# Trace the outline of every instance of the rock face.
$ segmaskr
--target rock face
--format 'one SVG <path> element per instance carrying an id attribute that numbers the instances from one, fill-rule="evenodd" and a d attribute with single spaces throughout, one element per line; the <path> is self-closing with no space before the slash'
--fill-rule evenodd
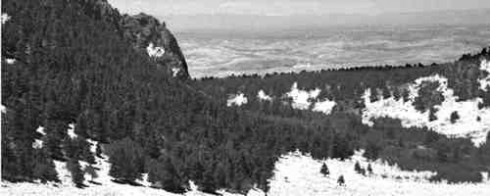
<path id="1" fill-rule="evenodd" d="M 150 58 L 156 62 L 159 67 L 166 70 L 170 75 L 183 80 L 189 79 L 189 75 L 186 61 L 176 39 L 170 31 L 166 27 L 165 23 L 161 23 L 155 18 L 149 15 L 141 13 L 133 16 L 125 15 L 123 16 L 120 23 L 123 30 L 123 37 L 133 43 L 134 48 L 141 49 L 146 49 Z"/>
<path id="2" fill-rule="evenodd" d="M 168 74 L 182 80 L 190 79 L 186 62 L 183 54 L 178 44 L 176 39 L 173 35 L 166 27 L 165 23 L 161 23 L 155 17 L 142 13 L 132 16 L 126 14 L 122 15 L 105 0 L 84 0 L 82 1 L 73 1 L 80 5 L 85 10 L 90 10 L 86 14 L 95 20 L 103 20 L 110 24 L 114 25 L 118 30 L 116 34 L 122 37 L 133 45 L 137 50 L 146 50 L 148 54 L 157 65 L 160 68 L 166 70 Z"/>

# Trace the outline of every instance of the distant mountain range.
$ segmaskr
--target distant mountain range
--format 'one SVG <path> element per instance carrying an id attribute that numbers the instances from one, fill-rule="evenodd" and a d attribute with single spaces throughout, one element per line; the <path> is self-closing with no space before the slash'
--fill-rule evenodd
<path id="1" fill-rule="evenodd" d="M 255 32 L 303 28 L 325 28 L 335 26 L 361 26 L 392 25 L 486 25 L 490 24 L 490 9 L 478 9 L 474 10 L 453 10 L 426 12 L 392 13 L 375 14 L 371 15 L 367 14 L 350 14 L 314 15 L 269 16 L 257 15 L 242 15 L 228 14 L 206 15 L 163 15 L 158 18 L 166 21 L 169 26 L 176 31 L 207 30 L 249 31 Z"/>

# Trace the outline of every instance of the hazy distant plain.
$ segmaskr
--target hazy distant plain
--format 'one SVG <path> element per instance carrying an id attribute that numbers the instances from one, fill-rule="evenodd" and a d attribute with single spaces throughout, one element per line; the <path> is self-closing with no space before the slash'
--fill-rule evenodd
<path id="1" fill-rule="evenodd" d="M 321 29 L 301 29 L 281 30 L 265 32 L 227 31 L 198 31 L 176 32 L 177 36 L 189 65 L 189 71 L 192 76 L 198 78 L 206 76 L 213 76 L 222 77 L 233 74 L 258 74 L 307 70 L 315 70 L 344 67 L 384 65 L 403 65 L 407 63 L 424 63 L 424 64 L 454 61 L 464 53 L 480 51 L 483 47 L 490 45 L 490 28 L 486 25 L 469 25 L 447 26 L 428 25 L 410 26 L 394 26 L 377 26 L 365 27 L 361 26 L 345 27 L 332 27 Z"/>

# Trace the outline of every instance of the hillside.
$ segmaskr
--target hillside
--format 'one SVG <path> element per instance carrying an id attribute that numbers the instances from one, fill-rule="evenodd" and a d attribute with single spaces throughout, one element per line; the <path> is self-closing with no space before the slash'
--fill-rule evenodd
<path id="1" fill-rule="evenodd" d="M 39 1 L 6 0 L 2 4 L 2 46 L 1 61 L 2 77 L 1 114 L 2 192 L 9 194 L 36 189 L 51 195 L 58 187 L 65 194 L 75 193 L 85 195 L 93 191 L 102 194 L 259 194 L 277 190 L 273 180 L 279 173 L 275 169 L 289 152 L 299 151 L 310 155 L 311 159 L 348 161 L 358 149 L 365 149 L 364 157 L 370 160 L 379 160 L 398 165 L 400 170 L 426 170 L 434 173 L 427 181 L 479 183 L 486 181 L 481 174 L 490 170 L 490 147 L 488 129 L 488 108 L 490 104 L 488 85 L 488 62 L 490 55 L 485 49 L 480 54 L 463 56 L 459 61 L 442 65 L 371 68 L 313 72 L 271 74 L 264 77 L 245 76 L 214 79 L 190 80 L 185 59 L 175 38 L 163 23 L 143 13 L 134 16 L 122 15 L 104 0 L 66 1 L 51 0 Z M 394 111 L 408 104 L 422 116 L 425 126 L 410 126 L 414 119 L 404 119 L 400 113 L 374 113 L 379 105 L 390 105 Z M 455 128 L 466 128 L 469 123 L 477 123 L 480 127 L 467 137 L 466 129 L 450 135 L 436 128 L 447 125 L 447 114 L 460 105 L 473 109 L 449 116 Z"/>
<path id="2" fill-rule="evenodd" d="M 153 45 L 148 52 L 126 36 L 127 32 L 140 31 L 138 25 L 126 32 L 122 27 L 119 14 L 104 1 L 90 0 L 86 1 L 5 1 L 2 5 L 2 54 L 2 172 L 2 180 L 13 182 L 58 182 L 60 177 L 55 168 L 55 161 L 65 164 L 72 174 L 72 180 L 76 187 L 86 187 L 84 174 L 93 170 L 98 171 L 95 160 L 103 154 L 108 154 L 111 166 L 110 175 L 116 183 L 137 185 L 143 173 L 148 173 L 148 179 L 153 187 L 181 194 L 189 187 L 189 180 L 194 181 L 202 191 L 214 193 L 218 188 L 243 194 L 254 187 L 267 191 L 268 184 L 267 179 L 271 178 L 275 161 L 282 154 L 297 148 L 307 152 L 315 149 L 315 156 L 326 157 L 329 145 L 314 148 L 312 142 L 325 144 L 334 137 L 344 138 L 328 130 L 324 125 L 300 120 L 292 122 L 272 117 L 263 118 L 262 114 L 246 112 L 238 108 L 228 108 L 189 85 L 186 80 L 176 80 L 167 68 L 172 69 L 175 63 L 184 65 L 183 61 L 166 61 L 165 53 L 178 58 L 178 52 L 168 53 L 177 47 L 175 40 L 162 40 L 163 46 Z M 350 147 L 333 149 L 333 156 L 346 157 L 353 151 Z M 140 14 L 135 21 L 148 17 Z M 95 154 L 88 149 L 95 147 Z M 96 146 L 89 141 L 99 142 Z"/>
<path id="3" fill-rule="evenodd" d="M 337 70 L 325 70 L 313 72 L 267 74 L 263 76 L 255 75 L 234 76 L 226 78 L 204 78 L 193 83 L 196 87 L 217 98 L 223 105 L 234 106 L 275 116 L 299 118 L 311 121 L 321 121 L 328 119 L 336 131 L 347 132 L 354 146 L 367 149 L 367 158 L 374 159 L 380 158 L 399 165 L 403 169 L 428 170 L 438 172 L 440 176 L 434 179 L 444 179 L 457 182 L 473 179 L 480 181 L 475 172 L 488 171 L 488 138 L 490 134 L 490 115 L 489 74 L 488 65 L 489 53 L 486 48 L 476 55 L 465 54 L 458 60 L 452 63 L 425 65 L 420 64 L 416 65 L 356 68 Z M 451 172 L 452 168 L 465 168 L 463 172 Z"/>

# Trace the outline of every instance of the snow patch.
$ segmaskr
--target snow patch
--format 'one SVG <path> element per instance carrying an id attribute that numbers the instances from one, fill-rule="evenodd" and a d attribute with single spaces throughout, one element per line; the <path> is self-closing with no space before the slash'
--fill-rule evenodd
<path id="1" fill-rule="evenodd" d="M 44 127 L 40 126 L 36 129 L 36 132 L 42 134 L 42 135 L 46 135 L 46 132 L 44 131 Z"/>
<path id="2" fill-rule="evenodd" d="M 143 173 L 142 175 L 142 179 L 137 179 L 136 182 L 146 187 L 150 187 L 152 184 L 152 183 L 148 181 L 148 173 Z"/>
<path id="3" fill-rule="evenodd" d="M 15 63 L 17 61 L 15 59 L 7 58 L 5 60 L 7 64 L 11 65 Z"/>
<path id="4" fill-rule="evenodd" d="M 482 177 L 482 181 L 485 183 L 489 182 L 490 181 L 489 172 L 481 172 Z"/>
<path id="5" fill-rule="evenodd" d="M 264 196 L 267 194 L 264 191 L 256 187 L 253 188 L 247 192 L 247 196 Z"/>
<path id="6" fill-rule="evenodd" d="M 0 18 L 1 21 L 2 26 L 4 24 L 9 20 L 10 20 L 11 17 L 7 14 L 6 13 L 2 13 L 1 16 L 1 20 Z"/>
<path id="7" fill-rule="evenodd" d="M 38 139 L 34 139 L 36 140 L 32 143 L 32 147 L 35 149 L 41 149 L 43 146 L 43 140 Z M 46 132 L 44 131 L 44 127 L 40 126 L 36 129 L 36 132 L 44 136 L 46 135 Z"/>
<path id="8" fill-rule="evenodd" d="M 73 123 L 71 123 L 67 126 L 69 126 L 69 129 L 67 131 L 68 136 L 72 139 L 76 139 L 74 138 L 78 137 L 74 130 L 75 126 Z"/>
<path id="9" fill-rule="evenodd" d="M 234 106 L 232 105 L 240 106 L 248 103 L 248 99 L 247 98 L 243 93 L 241 93 L 234 95 L 230 95 L 228 100 L 227 101 L 227 106 Z"/>
<path id="10" fill-rule="evenodd" d="M 189 191 L 184 195 L 189 196 L 200 196 L 204 195 L 198 190 L 199 187 L 193 182 L 195 181 L 190 180 L 189 183 Z"/>
<path id="11" fill-rule="evenodd" d="M 32 143 L 32 148 L 37 149 L 41 149 L 43 146 L 43 141 L 38 139 L 34 139 L 36 140 Z"/>
<path id="12" fill-rule="evenodd" d="M 90 139 L 85 140 L 90 144 L 90 152 L 94 153 L 95 154 L 96 154 L 96 150 L 97 148 L 98 142 Z"/>
<path id="13" fill-rule="evenodd" d="M 171 69 L 172 71 L 172 76 L 175 77 L 178 75 L 181 70 L 179 69 L 181 68 L 177 68 L 175 67 Z"/>
<path id="14" fill-rule="evenodd" d="M 260 189 L 256 188 L 258 187 L 253 187 L 252 189 L 247 192 L 246 196 L 266 196 L 266 193 Z M 217 193 L 223 196 L 244 196 L 241 194 L 231 193 L 227 192 L 224 190 L 218 190 Z M 187 193 L 186 195 L 188 195 Z"/>
<path id="15" fill-rule="evenodd" d="M 2 114 L 6 114 L 7 109 L 6 108 L 3 104 L 1 105 L 0 106 L 0 110 Z"/>
<path id="16" fill-rule="evenodd" d="M 331 113 L 337 102 L 326 99 L 324 101 L 320 101 L 315 103 L 314 108 L 312 110 L 314 111 L 321 112 L 328 115 L 329 114 Z"/>
<path id="17" fill-rule="evenodd" d="M 490 61 L 484 60 L 483 60 L 480 65 L 480 70 L 487 73 L 487 76 L 484 78 L 480 80 L 479 79 L 480 89 L 482 89 L 484 91 L 486 91 L 488 86 L 489 88 L 490 86 Z"/>
<path id="18" fill-rule="evenodd" d="M 270 190 L 268 195 L 277 196 L 320 195 L 435 195 L 487 195 L 490 188 L 490 184 L 486 183 L 472 183 L 450 184 L 445 182 L 435 183 L 431 183 L 427 179 L 436 174 L 435 172 L 421 171 L 402 171 L 398 166 L 391 166 L 381 161 L 368 162 L 362 155 L 363 151 L 357 151 L 352 158 L 342 161 L 338 159 L 315 160 L 309 155 L 304 155 L 297 151 L 283 156 L 276 162 L 274 176 L 270 181 Z M 364 169 L 370 163 L 374 173 L 364 176 L 359 174 L 354 171 L 354 166 L 357 160 Z M 320 169 L 323 163 L 326 163 L 330 172 L 329 176 L 324 176 L 320 173 Z M 345 180 L 345 186 L 338 186 L 337 181 L 340 175 L 343 175 Z"/>
<path id="19" fill-rule="evenodd" d="M 482 101 L 481 97 L 465 101 L 457 101 L 458 97 L 454 95 L 454 91 L 447 86 L 447 78 L 437 75 L 433 76 L 420 78 L 408 86 L 409 94 L 409 98 L 406 102 L 402 99 L 396 100 L 393 96 L 386 99 L 381 98 L 377 101 L 373 102 L 370 101 L 371 90 L 367 89 L 363 96 L 365 107 L 362 112 L 362 122 L 370 126 L 374 126 L 372 119 L 387 117 L 401 120 L 402 127 L 427 127 L 437 132 L 451 137 L 462 138 L 470 138 L 475 145 L 479 146 L 485 143 L 487 133 L 490 132 L 490 108 L 484 108 L 480 109 L 478 106 Z M 444 102 L 434 107 L 438 110 L 435 114 L 437 119 L 433 121 L 429 121 L 429 111 L 423 112 L 416 110 L 413 104 L 422 83 L 427 82 L 440 82 L 437 91 L 441 92 L 444 97 Z M 450 117 L 453 112 L 457 112 L 460 118 L 455 123 L 451 123 Z"/>
<path id="20" fill-rule="evenodd" d="M 260 90 L 257 95 L 257 97 L 259 100 L 266 101 L 272 101 L 272 97 L 268 95 L 262 90 Z"/>
<path id="21" fill-rule="evenodd" d="M 165 49 L 162 47 L 155 47 L 153 43 L 150 43 L 147 48 L 147 52 L 150 57 L 160 57 L 164 55 L 165 53 Z"/>
<path id="22" fill-rule="evenodd" d="M 286 97 L 288 97 L 292 98 L 292 107 L 296 109 L 304 110 L 309 109 L 310 105 L 312 104 L 311 100 L 317 98 L 321 91 L 320 89 L 316 89 L 308 91 L 298 89 L 298 86 L 296 81 L 292 86 L 290 92 L 286 93 Z"/>

